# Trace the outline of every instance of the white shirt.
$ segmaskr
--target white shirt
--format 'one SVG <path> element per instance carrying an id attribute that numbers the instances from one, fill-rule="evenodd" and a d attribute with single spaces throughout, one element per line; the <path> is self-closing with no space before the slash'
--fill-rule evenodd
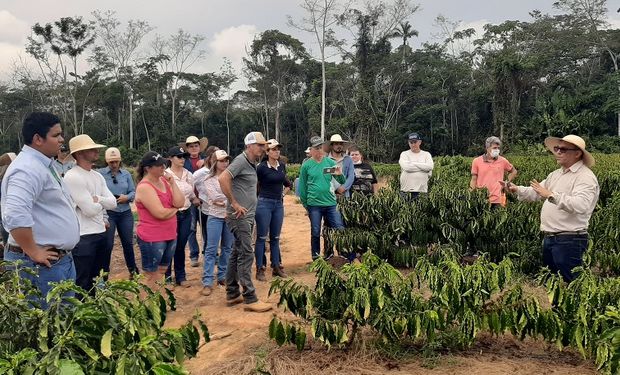
<path id="1" fill-rule="evenodd" d="M 185 198 L 184 205 L 179 211 L 183 211 L 187 209 L 191 206 L 191 199 L 195 198 L 194 187 L 194 181 L 192 173 L 185 169 L 184 170 L 180 179 L 170 168 L 167 168 L 165 172 L 172 175 L 179 189 L 183 194 Z"/>
<path id="2" fill-rule="evenodd" d="M 540 230 L 544 232 L 575 232 L 587 230 L 590 218 L 598 200 L 600 189 L 597 179 L 593 172 L 580 161 L 579 161 L 566 170 L 561 168 L 550 173 L 548 177 L 540 184 L 553 193 L 553 201 L 546 199 L 542 207 Z M 543 199 L 530 187 L 518 186 L 517 199 L 524 201 L 535 201 Z"/>
<path id="3" fill-rule="evenodd" d="M 208 201 L 209 198 L 206 190 L 205 183 L 206 178 L 210 175 L 210 170 L 205 167 L 199 169 L 193 173 L 194 183 L 194 187 L 198 194 L 198 198 L 202 201 L 200 209 L 206 215 L 208 215 L 209 206 Z"/>
<path id="4" fill-rule="evenodd" d="M 400 183 L 400 190 L 404 192 L 428 192 L 428 181 L 432 173 L 434 166 L 433 160 L 431 155 L 429 152 L 421 150 L 415 154 L 412 150 L 407 150 L 402 152 L 399 159 L 399 163 L 401 168 Z"/>
<path id="5" fill-rule="evenodd" d="M 92 170 L 88 171 L 77 165 L 65 173 L 64 181 L 68 187 L 72 198 L 76 205 L 75 209 L 80 226 L 80 236 L 102 233 L 106 231 L 104 218 L 105 210 L 111 210 L 116 208 L 117 204 L 116 199 L 107 187 L 104 177 L 98 171 Z M 97 198 L 97 202 L 92 201 L 95 195 Z"/>

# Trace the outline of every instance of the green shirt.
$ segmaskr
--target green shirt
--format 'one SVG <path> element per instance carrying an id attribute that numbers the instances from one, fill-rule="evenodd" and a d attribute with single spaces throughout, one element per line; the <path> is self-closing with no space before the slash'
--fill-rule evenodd
<path id="1" fill-rule="evenodd" d="M 320 163 L 312 158 L 304 162 L 300 170 L 299 185 L 299 196 L 302 203 L 305 207 L 310 206 L 326 207 L 337 205 L 336 198 L 332 185 L 332 178 L 335 178 L 340 184 L 344 184 L 346 178 L 342 175 L 323 174 L 324 168 L 336 166 L 336 162 L 327 157 L 323 157 Z"/>

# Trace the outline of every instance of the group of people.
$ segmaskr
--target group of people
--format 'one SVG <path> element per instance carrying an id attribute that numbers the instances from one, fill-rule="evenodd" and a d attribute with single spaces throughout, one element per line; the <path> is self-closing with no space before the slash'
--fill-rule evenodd
<path id="1" fill-rule="evenodd" d="M 199 225 L 202 232 L 203 273 L 201 295 L 210 296 L 216 284 L 226 288 L 226 300 L 229 305 L 244 303 L 248 311 L 263 312 L 272 308 L 270 304 L 259 301 L 252 279 L 252 266 L 256 265 L 255 280 L 266 281 L 268 243 L 272 276 L 287 277 L 281 261 L 280 236 L 284 218 L 283 198 L 292 186 L 286 175 L 286 166 L 281 154 L 282 145 L 274 139 L 267 141 L 260 132 L 251 132 L 244 138 L 245 150 L 234 159 L 224 151 L 194 136 L 188 137 L 185 143 L 171 147 L 166 158 L 153 150 L 144 154 L 137 168 L 137 186 L 131 173 L 123 167 L 119 148 L 110 147 L 105 150 L 106 168 L 94 169 L 101 149 L 106 148 L 85 134 L 74 136 L 65 146 L 60 118 L 50 113 L 36 111 L 24 119 L 22 133 L 25 144 L 19 154 L 0 158 L 2 226 L 6 231 L 4 258 L 37 270 L 35 274 L 24 272 L 22 276 L 34 283 L 45 298 L 51 282 L 72 279 L 87 293 L 94 293 L 96 276 L 109 273 L 115 234 L 119 236 L 126 264 L 131 276 L 143 273 L 146 284 L 153 287 L 163 278 L 179 286 L 189 286 L 185 269 L 186 245 L 190 245 L 190 266 L 199 266 L 199 251 L 195 234 Z M 545 200 L 541 214 L 541 230 L 544 234 L 543 263 L 569 281 L 575 278 L 572 268 L 579 266 L 588 241 L 588 222 L 598 198 L 599 190 L 597 179 L 589 168 L 595 163 L 582 138 L 570 135 L 563 138 L 546 138 L 545 143 L 561 167 L 540 183 L 534 180 L 528 187 L 512 184 L 518 172 L 500 153 L 501 139 L 492 136 L 485 141 L 486 152 L 472 162 L 470 189 L 488 189 L 490 205 L 506 205 L 505 193 L 515 193 L 520 200 Z M 346 199 L 354 193 L 375 194 L 377 178 L 371 165 L 366 162 L 359 148 L 335 134 L 328 141 L 312 136 L 296 185 L 296 192 L 309 217 L 311 229 L 311 258 L 319 257 L 322 226 L 338 231 L 344 227 L 337 205 L 339 199 Z M 400 154 L 400 186 L 402 199 L 412 201 L 428 191 L 428 182 L 434 167 L 432 156 L 421 149 L 422 139 L 417 132 L 408 135 L 409 149 Z M 142 263 L 139 270 L 134 253 L 134 218 L 132 202 L 136 210 L 138 222 L 135 230 Z M 333 256 L 333 245 L 325 243 L 323 256 Z"/>

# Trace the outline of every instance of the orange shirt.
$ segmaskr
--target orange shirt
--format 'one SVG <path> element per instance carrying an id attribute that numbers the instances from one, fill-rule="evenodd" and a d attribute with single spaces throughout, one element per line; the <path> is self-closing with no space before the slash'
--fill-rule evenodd
<path id="1" fill-rule="evenodd" d="M 500 155 L 497 159 L 489 159 L 485 154 L 474 159 L 472 164 L 471 173 L 473 175 L 477 175 L 476 188 L 486 188 L 489 192 L 489 199 L 490 203 L 497 203 L 505 205 L 505 199 L 504 199 L 501 185 L 498 181 L 503 181 L 505 172 L 510 172 L 513 168 L 512 164 L 509 161 Z"/>

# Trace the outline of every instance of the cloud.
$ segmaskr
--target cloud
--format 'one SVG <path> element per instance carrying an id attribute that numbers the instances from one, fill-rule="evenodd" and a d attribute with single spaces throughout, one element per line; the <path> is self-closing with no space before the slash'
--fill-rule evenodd
<path id="1" fill-rule="evenodd" d="M 215 56 L 227 58 L 234 62 L 242 60 L 240 59 L 246 56 L 246 50 L 249 46 L 258 32 L 256 26 L 252 25 L 239 25 L 241 26 L 230 27 L 222 30 L 214 34 L 213 39 L 209 44 L 212 51 Z"/>
<path id="2" fill-rule="evenodd" d="M 16 45 L 23 45 L 27 36 L 28 36 L 30 27 L 28 23 L 14 16 L 13 14 L 6 10 L 0 10 L 0 43 L 4 43 Z"/>
<path id="3" fill-rule="evenodd" d="M 610 17 L 606 20 L 609 24 L 610 25 L 608 29 L 620 29 L 620 18 L 618 18 L 614 16 L 615 17 Z"/>

